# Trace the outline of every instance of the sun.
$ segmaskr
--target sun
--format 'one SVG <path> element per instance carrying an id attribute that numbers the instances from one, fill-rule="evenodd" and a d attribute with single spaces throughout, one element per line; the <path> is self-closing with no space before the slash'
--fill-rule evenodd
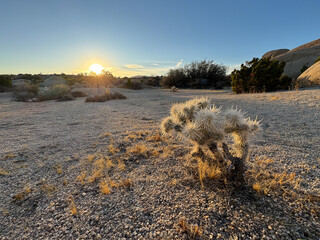
<path id="1" fill-rule="evenodd" d="M 90 67 L 90 72 L 93 72 L 97 74 L 100 74 L 104 68 L 100 65 L 98 64 L 92 64 Z"/>

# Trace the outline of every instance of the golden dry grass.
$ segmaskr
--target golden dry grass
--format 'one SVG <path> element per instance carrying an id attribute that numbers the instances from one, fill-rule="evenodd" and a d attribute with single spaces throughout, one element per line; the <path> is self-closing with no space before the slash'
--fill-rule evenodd
<path id="1" fill-rule="evenodd" d="M 137 144 L 127 149 L 127 154 L 131 154 L 143 156 L 147 158 L 149 155 L 148 147 L 146 145 L 142 144 Z"/>
<path id="2" fill-rule="evenodd" d="M 270 196 L 282 196 L 285 200 L 298 206 L 295 211 L 300 211 L 301 208 L 307 210 L 313 214 L 320 216 L 320 210 L 319 206 L 320 200 L 320 192 L 308 192 L 302 189 L 301 186 L 302 179 L 295 174 L 286 171 L 279 173 L 272 171 L 271 165 L 274 160 L 267 158 L 264 158 L 256 160 L 252 168 L 247 171 L 247 176 L 246 176 L 248 183 L 257 193 Z"/>
<path id="3" fill-rule="evenodd" d="M 115 154 L 120 151 L 117 147 L 116 149 L 113 144 L 111 144 L 108 146 L 108 150 L 111 154 Z"/>
<path id="4" fill-rule="evenodd" d="M 5 154 L 4 159 L 7 159 L 16 157 L 17 156 L 11 153 L 10 153 L 6 155 Z"/>
<path id="5" fill-rule="evenodd" d="M 68 199 L 69 210 L 71 214 L 72 215 L 78 214 L 77 213 L 78 211 L 75 204 L 74 200 L 72 196 L 71 195 Z"/>
<path id="6" fill-rule="evenodd" d="M 21 192 L 20 192 L 13 196 L 13 200 L 16 202 L 17 201 L 21 201 L 23 200 L 31 193 L 32 189 L 31 190 L 30 186 L 26 185 Z"/>
<path id="7" fill-rule="evenodd" d="M 63 170 L 62 172 L 62 165 L 60 164 L 58 164 L 54 166 L 55 170 L 56 170 L 57 174 L 62 174 Z"/>
<path id="8" fill-rule="evenodd" d="M 48 183 L 46 183 L 48 182 L 44 180 L 44 182 L 43 180 L 40 188 L 40 189 L 45 192 L 48 196 L 52 196 L 53 192 L 54 192 L 58 189 L 57 188 L 55 185 Z"/>
<path id="9" fill-rule="evenodd" d="M 0 168 L 0 175 L 9 175 L 9 172 L 5 170 L 1 167 Z"/>
<path id="10" fill-rule="evenodd" d="M 105 194 L 109 194 L 111 193 L 111 189 L 110 189 L 109 185 L 105 179 L 101 181 L 99 186 L 100 188 L 101 193 Z"/>
<path id="11" fill-rule="evenodd" d="M 210 166 L 210 165 L 207 161 L 203 161 L 199 159 L 198 160 L 198 168 L 199 180 L 201 184 L 202 188 L 204 188 L 203 180 L 206 178 L 215 179 L 215 180 L 221 178 L 222 174 L 222 172 L 218 167 L 214 165 Z"/>
<path id="12" fill-rule="evenodd" d="M 193 239 L 198 238 L 202 236 L 203 230 L 202 228 L 196 225 L 189 225 L 185 219 L 180 219 L 180 220 L 178 224 L 179 230 L 183 233 L 187 234 L 187 236 L 191 239 Z"/>

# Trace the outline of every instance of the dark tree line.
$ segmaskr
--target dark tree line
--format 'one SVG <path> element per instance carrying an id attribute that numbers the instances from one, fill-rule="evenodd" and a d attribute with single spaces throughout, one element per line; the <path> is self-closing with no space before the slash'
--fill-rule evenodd
<path id="1" fill-rule="evenodd" d="M 160 83 L 163 87 L 171 87 L 173 86 L 183 88 L 221 88 L 228 85 L 228 79 L 226 73 L 227 68 L 223 65 L 217 64 L 212 61 L 203 60 L 199 62 L 193 62 L 182 67 L 169 70 L 168 74 L 164 77 Z"/>
<path id="2" fill-rule="evenodd" d="M 285 66 L 285 62 L 281 62 L 281 63 L 277 60 L 272 60 L 265 58 L 262 59 L 254 58 L 252 60 L 241 65 L 241 70 L 234 70 L 231 74 L 231 80 L 232 90 L 236 93 L 242 93 L 259 92 L 281 90 L 286 90 L 290 87 L 292 80 L 291 78 L 285 75 L 282 75 Z"/>

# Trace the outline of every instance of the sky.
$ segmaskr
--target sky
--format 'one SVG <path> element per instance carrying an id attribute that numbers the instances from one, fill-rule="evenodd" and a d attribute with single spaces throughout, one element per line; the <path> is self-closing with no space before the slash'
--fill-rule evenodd
<path id="1" fill-rule="evenodd" d="M 88 71 L 91 64 L 99 64 L 116 76 L 163 75 L 172 69 L 194 61 L 210 60 L 228 67 L 230 71 L 254 57 L 260 57 L 267 51 L 282 48 L 291 49 L 303 44 L 320 38 L 320 0 L 314 0 L 219 0 L 87 0 L 0 0 L 0 74 L 37 73 L 59 73 L 76 74 Z"/>

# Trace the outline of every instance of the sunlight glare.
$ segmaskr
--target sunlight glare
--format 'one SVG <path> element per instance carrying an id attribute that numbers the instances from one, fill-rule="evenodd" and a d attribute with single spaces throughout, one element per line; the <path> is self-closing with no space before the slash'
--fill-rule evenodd
<path id="1" fill-rule="evenodd" d="M 100 65 L 98 64 L 92 64 L 90 67 L 90 72 L 93 72 L 97 74 L 100 74 L 104 68 Z"/>

